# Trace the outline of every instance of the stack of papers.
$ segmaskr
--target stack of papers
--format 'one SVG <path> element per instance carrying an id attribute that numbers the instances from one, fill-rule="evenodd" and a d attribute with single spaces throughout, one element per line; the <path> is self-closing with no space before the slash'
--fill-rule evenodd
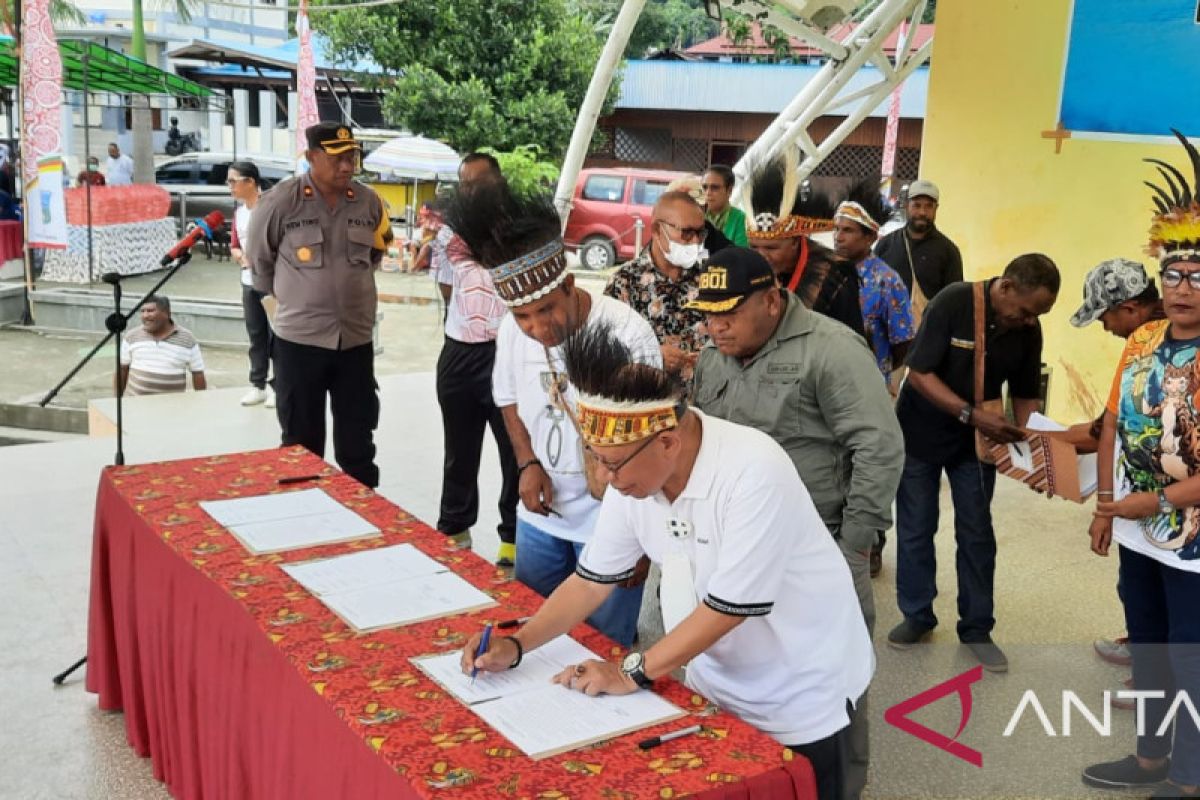
<path id="1" fill-rule="evenodd" d="M 474 681 L 461 671 L 461 651 L 411 659 L 413 663 L 531 758 L 542 759 L 685 716 L 685 712 L 652 691 L 640 691 L 621 696 L 605 695 L 593 697 L 551 682 L 553 677 L 567 667 L 598 656 L 568 636 L 561 636 L 525 655 L 518 669 L 497 673 L 479 673 Z"/>
<path id="2" fill-rule="evenodd" d="M 495 605 L 491 597 L 410 544 L 400 544 L 331 558 L 282 566 L 283 570 L 317 597 L 332 611 L 358 632 L 368 632 L 467 612 Z"/>
<path id="3" fill-rule="evenodd" d="M 381 535 L 379 529 L 317 488 L 307 490 L 217 501 L 204 501 L 199 504 L 202 509 L 229 531 L 253 554 L 266 554 L 364 538 Z"/>

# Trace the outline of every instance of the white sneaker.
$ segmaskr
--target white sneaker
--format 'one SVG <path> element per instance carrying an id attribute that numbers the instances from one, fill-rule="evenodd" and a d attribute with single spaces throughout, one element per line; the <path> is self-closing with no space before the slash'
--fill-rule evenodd
<path id="1" fill-rule="evenodd" d="M 240 400 L 241 405 L 246 406 L 258 405 L 267 400 L 268 396 L 267 392 L 263 389 L 252 387 Z"/>
<path id="2" fill-rule="evenodd" d="M 276 396 L 274 391 L 270 388 L 266 389 L 267 396 L 264 405 L 265 408 L 272 409 L 276 408 Z"/>

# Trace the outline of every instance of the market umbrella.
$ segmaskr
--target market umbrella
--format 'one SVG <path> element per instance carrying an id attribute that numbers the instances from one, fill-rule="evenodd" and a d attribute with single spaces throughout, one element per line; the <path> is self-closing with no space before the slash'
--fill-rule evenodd
<path id="1" fill-rule="evenodd" d="M 363 161 L 363 168 L 386 175 L 417 180 L 437 180 L 456 181 L 460 158 L 457 152 L 441 142 L 416 135 L 404 135 L 388 141 L 366 156 Z"/>

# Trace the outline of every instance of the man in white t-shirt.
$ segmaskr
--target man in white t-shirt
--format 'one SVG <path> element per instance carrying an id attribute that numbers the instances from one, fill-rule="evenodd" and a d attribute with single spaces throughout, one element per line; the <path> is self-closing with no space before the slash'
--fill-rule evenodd
<path id="1" fill-rule="evenodd" d="M 129 185 L 133 184 L 134 163 L 128 155 L 122 154 L 118 145 L 114 142 L 108 145 L 108 155 L 105 178 L 107 186 L 116 186 Z"/>
<path id="2" fill-rule="evenodd" d="M 447 213 L 447 222 L 481 263 L 490 269 L 496 293 L 510 310 L 498 329 L 491 389 L 512 443 L 518 468 L 520 502 L 517 512 L 515 577 L 546 597 L 575 570 L 579 553 L 590 537 L 601 503 L 589 491 L 582 444 L 568 410 L 576 398 L 564 375 L 559 346 L 568 334 L 600 322 L 610 324 L 639 360 L 661 366 L 660 348 L 651 327 L 629 307 L 611 298 L 595 296 L 578 287 L 567 270 L 559 218 L 549 203 L 517 200 L 502 181 L 478 186 L 457 195 Z M 589 618 L 594 626 L 627 647 L 635 638 L 644 572 L 618 591 Z"/>
<path id="3" fill-rule="evenodd" d="M 686 685 L 811 760 L 821 798 L 839 798 L 842 792 L 843 732 L 849 723 L 848 709 L 864 694 L 874 670 L 874 655 L 848 567 L 785 451 L 764 433 L 688 409 L 677 381 L 661 370 L 636 363 L 610 327 L 592 326 L 569 338 L 563 348 L 566 367 L 578 394 L 578 421 L 584 438 L 610 482 L 591 541 L 583 551 L 577 568 L 515 636 L 493 638 L 486 654 L 476 660 L 477 635 L 464 648 L 463 667 L 499 671 L 514 665 L 525 653 L 570 630 L 631 574 L 643 553 L 662 568 L 661 598 L 667 635 L 643 653 L 633 652 L 619 664 L 594 659 L 565 669 L 555 680 L 590 695 L 632 693 L 686 665 Z"/>

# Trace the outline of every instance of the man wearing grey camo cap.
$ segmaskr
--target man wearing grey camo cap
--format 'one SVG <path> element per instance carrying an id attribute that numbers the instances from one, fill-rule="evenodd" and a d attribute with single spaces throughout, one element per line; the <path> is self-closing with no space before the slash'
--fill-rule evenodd
<path id="1" fill-rule="evenodd" d="M 1071 319 L 1073 326 L 1082 328 L 1098 319 L 1106 331 L 1124 340 L 1145 323 L 1164 317 L 1161 299 L 1152 279 L 1148 277 L 1142 264 L 1126 259 L 1117 258 L 1104 261 L 1092 269 L 1084 279 L 1084 302 Z M 1104 414 L 1094 420 L 1073 425 L 1061 435 L 1081 453 L 1097 452 Z M 1128 666 L 1132 661 L 1125 636 L 1112 639 L 1096 639 L 1092 645 L 1099 658 L 1118 666 Z"/>

